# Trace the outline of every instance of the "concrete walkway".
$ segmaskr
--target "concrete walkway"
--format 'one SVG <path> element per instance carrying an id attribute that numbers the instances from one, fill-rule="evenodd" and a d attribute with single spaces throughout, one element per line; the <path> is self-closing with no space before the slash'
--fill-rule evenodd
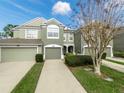
<path id="1" fill-rule="evenodd" d="M 29 70 L 29 69 L 33 66 L 34 62 L 8 62 L 4 63 L 0 63 L 0 93 L 10 93 L 12 90 L 18 83 Z"/>
<path id="2" fill-rule="evenodd" d="M 106 58 L 112 60 L 122 62 L 124 63 L 124 58 L 114 57 L 108 57 Z"/>
<path id="3" fill-rule="evenodd" d="M 104 65 L 111 68 L 124 73 L 124 65 L 119 65 L 121 64 L 114 63 L 104 60 L 102 62 L 103 66 Z"/>
<path id="4" fill-rule="evenodd" d="M 76 79 L 70 71 L 61 60 L 47 60 L 45 63 L 43 68 L 41 74 L 37 87 L 35 93 L 88 93 L 85 90 Z"/>

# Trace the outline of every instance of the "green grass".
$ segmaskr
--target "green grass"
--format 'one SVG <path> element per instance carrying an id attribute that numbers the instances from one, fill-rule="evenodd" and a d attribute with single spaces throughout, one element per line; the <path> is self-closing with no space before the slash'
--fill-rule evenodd
<path id="1" fill-rule="evenodd" d="M 114 61 L 115 60 L 106 59 L 107 61 L 119 64 L 124 65 L 124 62 Z"/>
<path id="2" fill-rule="evenodd" d="M 106 81 L 99 77 L 94 74 L 93 72 L 87 71 L 84 70 L 83 67 L 79 67 L 73 68 L 71 70 L 74 75 L 83 86 L 86 90 L 88 93 L 124 93 L 124 73 L 118 72 L 107 67 L 103 66 L 102 65 L 101 70 L 103 73 L 103 74 L 108 76 L 114 79 L 114 81 L 112 82 Z"/>
<path id="3" fill-rule="evenodd" d="M 42 66 L 43 68 L 43 63 L 38 63 L 34 64 L 34 65 L 29 71 L 17 85 L 12 91 L 11 93 L 34 93 L 35 91 L 36 86 L 41 72 Z"/>

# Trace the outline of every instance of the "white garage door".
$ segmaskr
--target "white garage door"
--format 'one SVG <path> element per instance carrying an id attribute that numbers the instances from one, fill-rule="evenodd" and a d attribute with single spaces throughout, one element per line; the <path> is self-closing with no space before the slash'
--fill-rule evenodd
<path id="1" fill-rule="evenodd" d="M 17 48 L 13 47 L 15 48 L 1 48 L 1 61 L 4 62 L 16 62 L 29 61 L 35 61 L 35 56 L 37 52 L 36 48 L 29 48 L 31 47 L 24 48 L 20 47 L 22 48 Z"/>
<path id="2" fill-rule="evenodd" d="M 47 48 L 45 50 L 46 52 L 45 57 L 46 55 L 46 59 L 61 59 L 61 48 Z"/>

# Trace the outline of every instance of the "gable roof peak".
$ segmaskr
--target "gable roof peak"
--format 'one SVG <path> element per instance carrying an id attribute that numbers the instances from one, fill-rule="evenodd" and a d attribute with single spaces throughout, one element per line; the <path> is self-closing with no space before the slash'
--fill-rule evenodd
<path id="1" fill-rule="evenodd" d="M 48 22 L 53 20 L 54 21 L 55 21 L 63 26 L 65 25 L 59 21 L 58 20 L 54 18 L 51 18 L 46 21 Z"/>
<path id="2" fill-rule="evenodd" d="M 20 27 L 25 26 L 32 25 L 32 23 L 38 21 L 36 22 L 45 23 L 47 20 L 45 18 L 41 17 L 38 17 L 34 18 L 18 26 L 14 28 L 13 29 L 13 30 Z"/>

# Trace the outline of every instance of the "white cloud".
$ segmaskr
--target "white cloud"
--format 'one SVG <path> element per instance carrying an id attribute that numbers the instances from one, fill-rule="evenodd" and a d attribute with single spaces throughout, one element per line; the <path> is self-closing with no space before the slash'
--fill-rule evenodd
<path id="1" fill-rule="evenodd" d="M 68 15 L 72 10 L 69 3 L 60 1 L 59 1 L 53 6 L 52 11 L 53 14 Z"/>

